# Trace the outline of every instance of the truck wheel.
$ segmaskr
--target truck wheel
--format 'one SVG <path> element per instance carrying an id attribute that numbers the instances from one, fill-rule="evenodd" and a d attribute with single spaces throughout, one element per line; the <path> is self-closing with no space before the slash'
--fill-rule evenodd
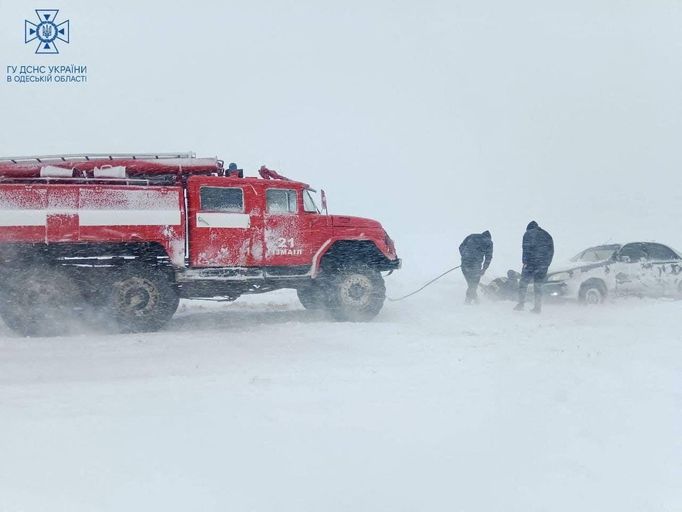
<path id="1" fill-rule="evenodd" d="M 316 282 L 313 282 L 305 286 L 297 288 L 297 295 L 303 307 L 309 310 L 317 310 L 325 308 L 327 298 L 325 291 L 320 284 Z"/>
<path id="2" fill-rule="evenodd" d="M 380 311 L 385 299 L 385 286 L 382 275 L 378 271 L 365 267 L 361 267 L 340 271 L 331 278 L 328 289 L 328 298 L 327 305 L 333 317 L 340 321 L 349 321 L 356 322 L 372 320 Z"/>
<path id="3" fill-rule="evenodd" d="M 16 270 L 8 279 L 4 280 L 2 297 L 0 299 L 0 315 L 7 326 L 22 336 L 55 336 L 69 333 L 75 324 L 81 321 L 76 312 L 84 304 L 79 288 L 71 278 L 61 270 L 51 267 Z"/>
<path id="4" fill-rule="evenodd" d="M 178 307 L 179 301 L 179 294 L 166 273 L 152 266 L 135 265 L 130 268 L 123 268 L 114 276 L 111 296 L 109 301 L 119 328 L 123 332 L 147 332 L 159 330 L 171 319 Z"/>
<path id="5" fill-rule="evenodd" d="M 580 289 L 579 296 L 580 302 L 586 305 L 597 305 L 604 302 L 606 295 L 606 289 L 604 283 L 598 280 L 588 280 L 587 282 L 583 283 Z"/>

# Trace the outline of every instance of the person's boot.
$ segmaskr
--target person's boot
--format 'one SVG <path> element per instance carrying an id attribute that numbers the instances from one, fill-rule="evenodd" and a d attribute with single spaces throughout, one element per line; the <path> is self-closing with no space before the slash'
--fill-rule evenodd
<path id="1" fill-rule="evenodd" d="M 527 295 L 527 287 L 520 287 L 518 291 L 518 302 L 516 306 L 514 307 L 514 311 L 523 311 L 524 309 L 526 299 Z"/>
<path id="2" fill-rule="evenodd" d="M 532 308 L 532 312 L 537 314 L 541 313 L 542 307 L 542 302 L 541 297 L 537 291 L 536 291 L 533 310 Z"/>

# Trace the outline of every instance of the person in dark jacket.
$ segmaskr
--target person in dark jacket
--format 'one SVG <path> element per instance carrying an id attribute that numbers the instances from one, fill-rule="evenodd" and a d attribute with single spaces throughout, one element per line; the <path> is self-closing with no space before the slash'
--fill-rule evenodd
<path id="1" fill-rule="evenodd" d="M 480 234 L 472 234 L 466 237 L 459 247 L 459 251 L 461 256 L 461 269 L 468 285 L 465 302 L 467 305 L 478 301 L 477 290 L 481 277 L 487 270 L 491 262 L 493 254 L 493 244 L 490 232 L 486 231 Z"/>
<path id="2" fill-rule="evenodd" d="M 522 259 L 523 266 L 521 279 L 519 283 L 519 296 L 518 303 L 514 310 L 523 310 L 527 293 L 527 287 L 532 280 L 534 284 L 534 294 L 535 304 L 532 312 L 541 313 L 542 301 L 542 290 L 547 274 L 548 269 L 552 261 L 554 253 L 554 244 L 551 235 L 540 227 L 534 220 L 528 224 L 523 239 L 522 248 L 523 252 Z"/>

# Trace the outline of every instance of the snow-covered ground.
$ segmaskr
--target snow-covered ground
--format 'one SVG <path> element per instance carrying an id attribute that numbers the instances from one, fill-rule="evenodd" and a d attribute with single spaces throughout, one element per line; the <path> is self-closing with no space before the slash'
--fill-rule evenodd
<path id="1" fill-rule="evenodd" d="M 682 341 L 680 334 L 680 302 L 627 299 L 593 309 L 570 305 L 547 305 L 543 316 L 513 312 L 511 303 L 484 303 L 476 307 L 463 306 L 461 277 L 450 276 L 406 302 L 388 303 L 376 321 L 366 324 L 332 323 L 323 315 L 302 310 L 291 291 L 242 299 L 232 304 L 186 302 L 166 331 L 152 334 L 109 336 L 84 335 L 51 339 L 19 339 L 0 326 L 0 511 L 180 510 L 225 511 L 447 510 L 516 511 L 679 511 L 682 506 Z M 393 276 L 389 278 L 389 294 L 396 296 L 412 288 Z"/>
<path id="2" fill-rule="evenodd" d="M 574 305 L 548 305 L 542 316 L 513 313 L 509 302 L 464 307 L 462 278 L 454 274 L 406 302 L 390 303 L 372 324 L 338 324 L 301 308 L 291 291 L 241 299 L 233 304 L 187 303 L 163 333 L 118 336 L 82 335 L 52 339 L 19 339 L 0 324 L 0 512 L 37 511 L 305 511 L 682 512 L 682 339 L 679 301 L 623 300 L 590 310 Z M 235 163 L 253 177 L 262 164 L 328 192 L 330 212 L 380 219 L 406 265 L 388 280 L 392 297 L 409 292 L 458 259 L 457 246 L 468 233 L 490 230 L 496 247 L 490 274 L 520 269 L 521 236 L 533 219 L 555 236 L 556 264 L 591 245 L 610 242 L 656 241 L 682 248 L 679 224 L 682 217 L 682 1 L 474 1 L 226 2 L 203 0 L 184 3 L 133 0 L 56 2 L 60 20 L 70 20 L 73 39 L 55 55 L 36 55 L 21 33 L 37 6 L 20 0 L 5 0 L 0 11 L 0 70 L 26 69 L 25 79 L 39 66 L 87 66 L 86 83 L 0 81 L 1 155 L 194 151 Z"/>

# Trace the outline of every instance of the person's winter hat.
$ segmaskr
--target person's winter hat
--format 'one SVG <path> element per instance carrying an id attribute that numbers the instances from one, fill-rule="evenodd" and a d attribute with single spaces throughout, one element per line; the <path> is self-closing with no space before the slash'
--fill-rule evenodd
<path id="1" fill-rule="evenodd" d="M 539 227 L 538 223 L 535 221 L 531 221 L 527 226 L 526 230 L 534 229 Z"/>

